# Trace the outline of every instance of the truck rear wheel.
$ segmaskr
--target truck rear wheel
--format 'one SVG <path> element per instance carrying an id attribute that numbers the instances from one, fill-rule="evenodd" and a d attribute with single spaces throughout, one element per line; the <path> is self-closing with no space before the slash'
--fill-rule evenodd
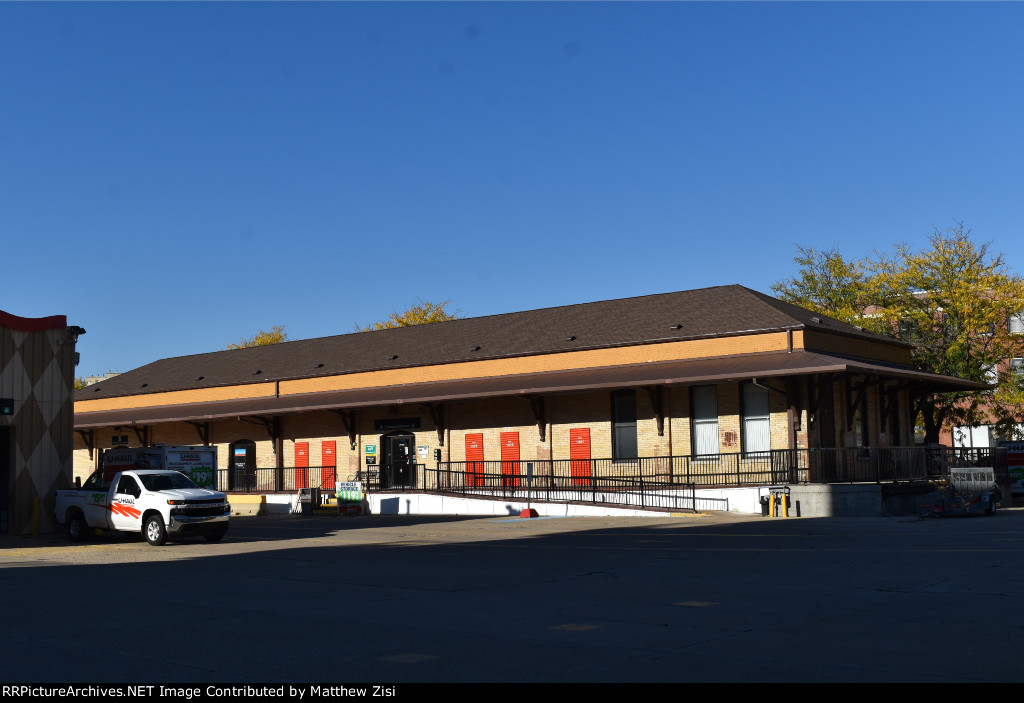
<path id="1" fill-rule="evenodd" d="M 88 536 L 89 532 L 89 528 L 81 513 L 75 512 L 68 516 L 68 530 L 69 538 L 75 542 L 80 542 L 85 540 Z"/>
<path id="2" fill-rule="evenodd" d="M 143 533 L 148 543 L 154 546 L 161 546 L 166 542 L 167 536 L 166 528 L 164 525 L 162 517 L 158 514 L 148 516 L 143 527 Z"/>

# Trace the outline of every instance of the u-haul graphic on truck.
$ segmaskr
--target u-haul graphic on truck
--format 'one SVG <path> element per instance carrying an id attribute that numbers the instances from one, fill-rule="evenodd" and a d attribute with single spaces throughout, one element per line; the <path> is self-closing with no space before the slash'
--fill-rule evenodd
<path id="1" fill-rule="evenodd" d="M 209 447 L 201 447 L 170 445 L 155 445 L 150 447 L 113 449 L 101 453 L 99 466 L 103 469 L 105 479 L 109 481 L 116 472 L 135 469 L 164 469 L 177 471 L 190 477 L 199 487 L 214 490 L 216 483 L 216 449 Z"/>

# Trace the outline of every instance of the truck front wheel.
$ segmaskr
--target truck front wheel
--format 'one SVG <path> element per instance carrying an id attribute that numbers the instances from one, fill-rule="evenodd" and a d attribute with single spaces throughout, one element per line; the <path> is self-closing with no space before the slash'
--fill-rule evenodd
<path id="1" fill-rule="evenodd" d="M 155 514 L 148 517 L 145 522 L 143 529 L 143 533 L 148 543 L 154 546 L 161 546 L 166 542 L 167 534 L 165 526 L 162 518 L 159 514 Z"/>
<path id="2" fill-rule="evenodd" d="M 68 517 L 68 531 L 69 537 L 72 541 L 77 542 L 84 541 L 87 537 L 89 532 L 89 528 L 81 513 L 75 512 Z"/>

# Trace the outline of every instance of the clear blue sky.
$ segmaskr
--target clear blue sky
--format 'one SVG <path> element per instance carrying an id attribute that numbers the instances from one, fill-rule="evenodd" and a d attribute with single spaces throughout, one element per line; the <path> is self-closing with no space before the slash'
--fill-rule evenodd
<path id="1" fill-rule="evenodd" d="M 80 341 L 80 375 L 128 370 L 159 358 L 216 350 L 273 324 L 283 324 L 292 339 L 344 333 L 421 300 L 447 300 L 470 316 L 733 283 L 763 290 L 792 272 L 796 243 L 858 255 L 902 241 L 923 245 L 932 229 L 962 220 L 1024 272 L 1024 3 L 430 3 L 0 3 L 0 8 L 0 309 L 23 317 L 62 314 L 89 331 Z"/>

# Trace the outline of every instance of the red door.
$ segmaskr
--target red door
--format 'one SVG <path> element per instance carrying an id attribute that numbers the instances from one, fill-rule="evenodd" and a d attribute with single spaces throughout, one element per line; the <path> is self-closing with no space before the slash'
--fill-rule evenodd
<path id="1" fill-rule="evenodd" d="M 465 435 L 466 471 L 466 486 L 484 486 L 484 466 L 483 461 L 484 457 L 483 438 L 483 433 L 475 433 Z"/>
<path id="2" fill-rule="evenodd" d="M 295 442 L 295 458 L 294 462 L 295 470 L 295 489 L 308 488 L 309 445 L 308 442 Z"/>
<path id="3" fill-rule="evenodd" d="M 331 494 L 335 493 L 336 473 L 336 441 L 322 441 L 321 448 L 321 463 L 322 469 L 321 484 L 321 488 Z"/>
<path id="4" fill-rule="evenodd" d="M 520 486 L 520 455 L 519 432 L 501 432 L 500 437 L 502 486 Z"/>
<path id="5" fill-rule="evenodd" d="M 591 477 L 591 451 L 590 428 L 571 428 L 570 433 L 570 471 L 572 478 L 571 485 L 589 485 Z"/>

